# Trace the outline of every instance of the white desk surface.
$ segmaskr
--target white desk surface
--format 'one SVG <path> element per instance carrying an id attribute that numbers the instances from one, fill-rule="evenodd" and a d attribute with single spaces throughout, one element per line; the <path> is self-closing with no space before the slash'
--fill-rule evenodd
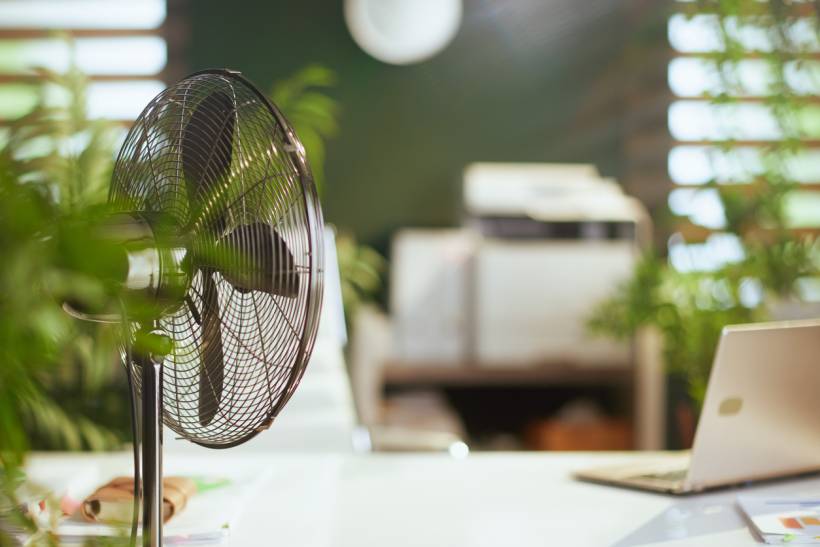
<path id="1" fill-rule="evenodd" d="M 739 489 L 679 498 L 578 482 L 568 477 L 571 470 L 588 466 L 615 463 L 625 458 L 653 457 L 649 454 L 531 453 L 477 453 L 460 460 L 444 455 L 398 454 L 355 455 L 333 454 L 233 454 L 229 451 L 213 451 L 210 455 L 166 454 L 165 471 L 174 472 L 191 465 L 219 470 L 231 465 L 270 471 L 266 486 L 253 496 L 228 544 L 250 546 L 265 545 L 310 547 L 493 546 L 591 546 L 660 544 L 666 546 L 737 546 L 757 544 L 733 504 Z M 72 467 L 99 465 L 102 474 L 130 472 L 130 454 L 95 455 L 83 454 L 35 454 L 29 459 L 32 472 L 41 465 L 71 472 Z M 777 492 L 787 495 L 820 494 L 820 475 L 814 477 L 742 488 L 743 492 Z"/>

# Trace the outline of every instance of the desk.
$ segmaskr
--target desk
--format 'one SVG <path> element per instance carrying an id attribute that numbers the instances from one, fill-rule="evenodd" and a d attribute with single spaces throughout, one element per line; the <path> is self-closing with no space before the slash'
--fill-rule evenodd
<path id="1" fill-rule="evenodd" d="M 229 465 L 270 471 L 268 486 L 253 497 L 229 544 L 245 546 L 353 547 L 452 546 L 623 546 L 656 543 L 666 547 L 758 545 L 733 506 L 737 490 L 679 498 L 577 482 L 568 477 L 570 471 L 579 467 L 617 463 L 625 458 L 648 457 L 652 454 L 592 454 L 498 453 L 474 454 L 459 460 L 443 455 L 398 454 L 349 455 L 335 454 L 236 454 L 218 450 L 208 455 L 170 454 L 165 461 L 169 473 L 191 464 L 212 466 L 215 472 Z M 112 473 L 129 471 L 129 454 L 96 455 L 34 454 L 29 464 L 35 469 L 42 464 L 71 471 L 72 467 L 93 463 Z M 743 492 L 780 492 L 817 495 L 820 490 L 820 478 L 816 477 L 744 488 Z"/>

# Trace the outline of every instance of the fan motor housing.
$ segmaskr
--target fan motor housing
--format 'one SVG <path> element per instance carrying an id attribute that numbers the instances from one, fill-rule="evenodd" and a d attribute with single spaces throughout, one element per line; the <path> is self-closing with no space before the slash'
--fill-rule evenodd
<path id="1" fill-rule="evenodd" d="M 175 229 L 173 223 L 167 222 L 161 216 L 144 213 L 131 213 L 124 216 L 123 229 L 130 231 L 129 237 L 121 240 L 128 262 L 127 275 L 123 284 L 123 299 L 130 317 L 145 320 L 152 320 L 173 311 L 181 305 L 191 282 L 192 272 L 189 247 Z"/>
<path id="2" fill-rule="evenodd" d="M 172 223 L 155 214 L 140 212 L 114 214 L 108 218 L 99 229 L 99 245 L 116 250 L 118 263 L 115 278 L 106 280 L 113 288 L 115 301 L 107 303 L 103 309 L 93 309 L 74 303 L 65 303 L 63 307 L 72 315 L 83 320 L 112 323 L 124 322 L 123 310 L 130 321 L 149 322 L 175 310 L 182 304 L 192 278 L 192 270 L 190 254 L 185 243 L 172 227 Z"/>

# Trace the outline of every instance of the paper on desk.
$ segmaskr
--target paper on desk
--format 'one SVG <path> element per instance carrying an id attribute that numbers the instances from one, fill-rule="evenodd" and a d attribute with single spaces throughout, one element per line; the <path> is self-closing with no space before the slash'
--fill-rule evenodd
<path id="1" fill-rule="evenodd" d="M 219 543 L 230 535 L 230 530 L 236 527 L 247 500 L 263 484 L 266 474 L 233 472 L 220 476 L 191 476 L 199 484 L 205 483 L 219 486 L 211 488 L 201 488 L 197 494 L 192 496 L 184 510 L 163 526 L 164 543 L 171 545 L 186 545 Z M 122 527 L 86 522 L 77 514 L 60 521 L 56 531 L 62 543 L 82 543 L 85 539 L 93 537 L 127 537 L 130 533 L 130 526 Z"/>
<path id="2" fill-rule="evenodd" d="M 772 498 L 757 496 L 738 496 L 737 502 L 760 537 L 768 544 L 820 544 L 820 498 Z"/>

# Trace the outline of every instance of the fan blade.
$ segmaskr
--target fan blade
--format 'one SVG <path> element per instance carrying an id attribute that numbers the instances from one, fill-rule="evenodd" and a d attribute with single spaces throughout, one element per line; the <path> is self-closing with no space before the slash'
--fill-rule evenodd
<path id="1" fill-rule="evenodd" d="M 191 224 L 200 219 L 206 219 L 208 223 L 217 223 L 217 229 L 224 229 L 224 211 L 219 210 L 219 204 L 224 198 L 221 194 L 220 182 L 228 175 L 231 164 L 236 110 L 232 98 L 224 92 L 215 92 L 209 95 L 198 104 L 184 130 L 182 138 L 182 161 L 186 187 L 191 207 Z"/>
<path id="2" fill-rule="evenodd" d="M 231 261 L 220 268 L 220 272 L 240 293 L 255 290 L 288 297 L 296 297 L 299 292 L 299 277 L 296 270 L 294 258 L 285 241 L 271 225 L 262 222 L 250 224 L 241 225 L 227 234 L 219 243 L 224 246 Z"/>
<path id="3" fill-rule="evenodd" d="M 211 423 L 219 407 L 223 390 L 224 372 L 224 356 L 221 335 L 217 289 L 212 277 L 212 273 L 208 271 L 202 271 L 203 283 L 203 306 L 200 314 L 202 321 L 202 332 L 200 354 L 199 389 L 199 405 L 198 409 L 200 425 L 206 426 Z"/>

